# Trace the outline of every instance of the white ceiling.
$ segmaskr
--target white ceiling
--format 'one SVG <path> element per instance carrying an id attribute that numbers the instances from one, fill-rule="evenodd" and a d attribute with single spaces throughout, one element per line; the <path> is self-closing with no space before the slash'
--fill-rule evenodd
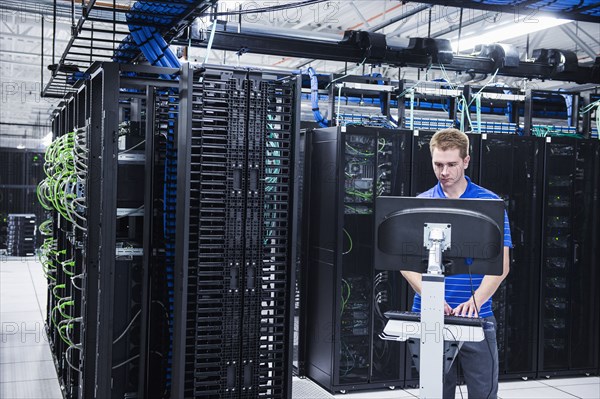
<path id="1" fill-rule="evenodd" d="M 54 35 L 52 0 L 31 0 L 24 2 L 3 0 L 0 6 L 0 79 L 2 100 L 0 114 L 0 146 L 14 146 L 26 141 L 37 143 L 49 130 L 49 115 L 58 103 L 57 99 L 40 97 L 40 90 L 49 81 L 50 73 L 46 66 L 58 61 L 70 37 L 71 21 L 71 0 L 58 0 L 57 5 L 56 34 Z M 317 35 L 335 35 L 341 39 L 343 32 L 349 29 L 372 29 L 382 23 L 411 12 L 423 4 L 417 3 L 406 3 L 396 0 L 335 0 L 299 9 L 241 16 L 242 26 L 268 30 L 274 27 Z M 528 38 L 530 51 L 535 48 L 556 48 L 576 51 L 581 64 L 593 62 L 592 56 L 600 54 L 600 23 L 571 22 L 563 26 L 516 37 L 505 42 L 515 45 L 524 58 Z M 430 29 L 431 36 L 454 40 L 458 36 L 459 9 L 435 5 L 431 9 L 431 25 L 429 8 L 377 31 L 392 38 L 426 37 Z M 309 62 L 318 72 L 342 72 L 345 64 L 337 62 L 246 54 L 238 58 L 235 54 L 212 50 L 209 59 L 210 63 L 254 65 L 284 69 L 294 69 Z M 535 21 L 516 14 L 500 14 L 478 10 L 464 10 L 461 37 L 466 38 L 503 25 L 521 30 L 525 23 L 535 23 Z M 220 0 L 218 7 L 219 12 L 257 7 L 268 7 L 276 4 L 293 3 L 297 1 L 240 1 Z M 188 53 L 191 61 L 204 61 L 205 49 L 195 48 Z M 376 70 L 397 79 L 398 69 L 384 66 Z M 544 87 L 557 87 L 574 86 L 562 82 L 546 82 Z M 414 78 L 414 71 L 404 68 L 402 78 Z M 120 7 L 132 6 L 133 1 L 118 1 Z M 75 3 L 75 21 L 80 15 L 79 2 Z M 513 78 L 498 78 L 512 84 L 519 83 Z M 229 16 L 229 21 L 235 24 L 240 20 L 237 16 Z M 112 1 L 107 0 L 96 3 L 112 7 Z M 577 44 L 565 29 L 579 38 Z M 53 36 L 55 44 L 54 60 L 52 54 Z M 44 47 L 42 68 L 42 37 Z"/>

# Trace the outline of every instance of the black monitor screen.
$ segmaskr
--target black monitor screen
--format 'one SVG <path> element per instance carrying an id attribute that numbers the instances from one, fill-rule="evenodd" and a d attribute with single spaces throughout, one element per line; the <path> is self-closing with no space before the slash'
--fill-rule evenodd
<path id="1" fill-rule="evenodd" d="M 377 270 L 407 270 L 422 273 L 427 272 L 428 251 L 424 245 L 424 229 L 426 224 L 450 225 L 451 247 L 443 252 L 444 274 L 459 274 L 470 273 L 488 275 L 502 275 L 504 216 L 504 202 L 499 199 L 454 199 L 399 197 L 378 197 L 376 201 L 375 218 L 375 238 L 374 265 Z"/>

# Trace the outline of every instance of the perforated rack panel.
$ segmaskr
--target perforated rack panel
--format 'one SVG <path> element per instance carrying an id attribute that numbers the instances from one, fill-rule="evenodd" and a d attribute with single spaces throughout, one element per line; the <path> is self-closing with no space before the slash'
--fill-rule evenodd
<path id="1" fill-rule="evenodd" d="M 187 300 L 187 335 L 185 361 L 185 397 L 286 397 L 289 372 L 290 316 L 293 259 L 288 252 L 291 247 L 292 182 L 295 87 L 294 81 L 276 81 L 260 72 L 241 69 L 211 68 L 194 73 L 191 107 L 192 118 L 191 141 L 188 291 Z"/>

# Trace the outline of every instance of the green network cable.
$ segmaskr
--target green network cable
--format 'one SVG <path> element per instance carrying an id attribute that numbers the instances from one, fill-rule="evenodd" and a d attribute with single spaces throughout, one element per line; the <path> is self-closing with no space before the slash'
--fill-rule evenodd
<path id="1" fill-rule="evenodd" d="M 79 214 L 78 210 L 86 208 L 79 202 L 80 198 L 76 190 L 87 172 L 86 159 L 87 161 L 87 151 L 82 144 L 84 129 L 76 132 L 70 132 L 54 140 L 46 151 L 44 169 L 46 177 L 38 186 L 36 193 L 40 204 L 47 210 L 55 210 L 65 219 L 81 230 L 87 229 L 78 222 L 85 222 L 86 218 Z"/>
<path id="2" fill-rule="evenodd" d="M 364 152 L 357 149 L 348 143 L 346 142 L 345 144 L 347 148 L 354 152 L 356 154 L 362 156 L 369 157 L 374 155 L 374 153 L 365 151 Z"/>
<path id="3" fill-rule="evenodd" d="M 373 195 L 372 192 L 363 192 L 353 189 L 346 189 L 346 193 L 351 195 L 352 196 L 358 197 L 367 200 L 371 200 Z"/>

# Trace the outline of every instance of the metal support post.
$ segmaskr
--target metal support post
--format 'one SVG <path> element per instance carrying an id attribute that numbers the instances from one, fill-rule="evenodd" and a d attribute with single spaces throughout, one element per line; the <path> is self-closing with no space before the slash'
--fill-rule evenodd
<path id="1" fill-rule="evenodd" d="M 154 165 L 154 134 L 155 112 L 155 94 L 153 86 L 146 86 L 146 105 L 145 109 L 146 113 L 145 130 L 145 171 L 144 194 L 143 253 L 143 265 L 140 324 L 140 362 L 138 384 L 138 397 L 142 398 L 152 396 L 148 391 L 149 361 L 150 348 L 149 341 L 149 334 L 152 328 L 150 317 L 151 302 L 150 304 L 151 292 L 150 277 L 151 263 L 154 247 L 153 249 L 152 231 L 153 233 L 154 189 L 155 170 Z"/>
<path id="2" fill-rule="evenodd" d="M 460 126 L 462 131 L 465 132 L 470 131 L 472 128 L 470 121 L 469 123 L 469 118 L 470 114 L 469 107 L 472 97 L 472 91 L 470 85 L 464 85 L 463 90 L 463 105 L 461 115 L 461 122 Z"/>
<path id="3" fill-rule="evenodd" d="M 100 327 L 97 332 L 96 351 L 96 366 L 95 397 L 102 398 L 112 397 L 112 370 L 114 293 L 116 246 L 117 173 L 118 161 L 118 148 L 117 144 L 118 128 L 119 89 L 120 85 L 119 66 L 115 63 L 105 63 L 102 68 L 103 80 L 102 100 L 101 102 L 103 115 L 101 135 L 102 139 L 101 181 L 91 183 L 101 186 L 100 198 L 101 204 L 101 212 L 99 229 L 100 239 L 99 261 L 97 321 Z"/>
<path id="4" fill-rule="evenodd" d="M 328 118 L 330 122 L 328 126 L 334 126 L 336 125 L 335 121 L 340 117 L 336 113 L 336 102 L 342 100 L 337 98 L 339 92 L 336 87 L 335 83 L 329 83 L 329 88 L 328 99 L 329 97 L 328 106 Z M 330 78 L 330 82 L 331 82 L 335 79 L 335 75 L 331 73 Z M 343 80 L 340 80 L 339 83 L 343 83 Z"/>
<path id="5" fill-rule="evenodd" d="M 591 117 L 592 111 L 588 111 L 582 115 L 582 127 L 581 132 L 584 138 L 591 138 Z M 581 93 L 582 97 L 581 108 L 583 108 L 591 103 L 590 92 Z M 597 128 L 600 129 L 600 127 Z M 595 111 L 598 112 L 600 111 Z"/>
<path id="6" fill-rule="evenodd" d="M 398 128 L 402 128 L 404 124 L 405 120 L 405 104 L 404 95 L 400 96 L 400 94 L 404 92 L 405 88 L 405 79 L 399 79 L 397 93 L 398 115 L 397 121 L 398 123 Z M 400 77 L 400 70 L 399 75 Z"/>
<path id="7" fill-rule="evenodd" d="M 90 103 L 85 105 L 89 107 L 89 114 L 87 134 L 87 141 L 89 150 L 88 161 L 88 172 L 86 188 L 88 226 L 87 239 L 84 246 L 84 274 L 82 299 L 83 303 L 82 310 L 83 321 L 81 334 L 83 347 L 80 356 L 80 363 L 79 398 L 87 399 L 95 398 L 94 388 L 96 371 L 96 349 L 95 345 L 98 327 L 97 319 L 98 297 L 100 234 L 99 228 L 102 209 L 101 197 L 102 189 L 100 185 L 102 178 L 102 134 L 103 114 L 100 106 L 91 107 L 90 104 L 102 104 L 103 96 L 102 88 L 103 84 L 103 74 L 99 73 L 91 77 L 89 88 L 89 95 Z"/>
<path id="8" fill-rule="evenodd" d="M 179 93 L 180 97 L 179 110 L 179 125 L 176 134 L 177 158 L 177 200 L 176 223 L 176 245 L 174 279 L 174 316 L 172 370 L 172 382 L 171 399 L 184 398 L 185 384 L 185 367 L 186 321 L 189 250 L 190 184 L 191 144 L 192 113 L 193 71 L 189 64 L 185 64 L 181 70 Z"/>
<path id="9" fill-rule="evenodd" d="M 525 99 L 524 112 L 524 123 L 523 136 L 531 136 L 532 134 L 533 120 L 532 122 L 533 114 L 533 101 L 532 103 L 533 91 L 530 89 L 526 89 Z"/>
<path id="10" fill-rule="evenodd" d="M 450 246 L 449 229 L 447 235 L 444 228 L 435 225 L 429 226 L 425 224 L 425 241 L 429 250 L 428 271 L 422 275 L 421 308 L 421 338 L 420 343 L 421 347 L 420 380 L 420 398 L 441 398 L 443 394 L 444 363 L 442 359 L 444 350 L 444 338 L 443 334 L 444 322 L 444 301 L 445 291 L 442 261 L 442 251 Z"/>
<path id="11" fill-rule="evenodd" d="M 571 118 L 570 127 L 574 127 L 576 132 L 578 133 L 580 132 L 579 127 L 579 112 L 581 101 L 580 102 L 581 99 L 579 93 L 575 93 L 571 94 L 572 99 L 571 108 Z"/>

